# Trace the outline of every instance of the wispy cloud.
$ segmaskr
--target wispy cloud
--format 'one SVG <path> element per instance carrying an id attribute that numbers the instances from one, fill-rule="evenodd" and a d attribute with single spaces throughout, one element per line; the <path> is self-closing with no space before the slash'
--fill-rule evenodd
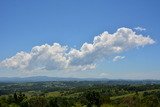
<path id="1" fill-rule="evenodd" d="M 99 76 L 100 77 L 106 77 L 110 76 L 110 74 L 103 72 L 104 73 L 100 73 Z"/>
<path id="2" fill-rule="evenodd" d="M 135 27 L 134 29 L 140 31 L 145 31 L 146 29 L 142 27 L 138 26 L 139 27 Z"/>
<path id="3" fill-rule="evenodd" d="M 114 62 L 121 60 L 122 60 L 126 57 L 124 56 L 115 56 L 113 59 Z"/>
<path id="4" fill-rule="evenodd" d="M 93 43 L 84 43 L 81 47 L 80 49 L 71 48 L 67 46 L 63 46 L 58 43 L 53 43 L 53 45 L 49 45 L 47 44 L 33 47 L 30 52 L 19 52 L 14 56 L 10 58 L 8 58 L 0 62 L 0 68 L 7 69 L 23 70 L 27 71 L 36 70 L 53 70 L 57 71 L 62 70 L 69 70 L 67 71 L 77 70 L 77 71 L 94 69 L 96 66 L 96 64 L 99 60 L 107 58 L 111 56 L 116 55 L 122 52 L 126 51 L 130 49 L 147 45 L 153 44 L 155 41 L 149 37 L 137 34 L 132 29 L 126 28 L 122 27 L 124 28 L 119 28 L 115 33 L 111 34 L 107 32 L 103 32 L 103 33 L 99 35 L 94 37 Z M 125 58 L 123 57 L 117 56 L 116 58 L 115 56 L 115 61 L 121 59 Z"/>

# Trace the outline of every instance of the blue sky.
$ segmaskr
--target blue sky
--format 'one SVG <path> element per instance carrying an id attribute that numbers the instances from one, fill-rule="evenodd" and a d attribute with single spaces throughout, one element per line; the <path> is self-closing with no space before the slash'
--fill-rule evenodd
<path id="1" fill-rule="evenodd" d="M 160 79 L 160 56 L 160 45 L 159 47 L 160 35 L 159 37 L 160 32 L 159 27 L 160 29 L 160 12 L 159 14 L 160 6 L 160 1 L 156 0 L 152 1 L 153 0 L 129 0 L 131 1 L 123 0 L 81 0 L 82 1 L 74 0 L 26 0 L 1 0 L 0 3 L 0 62 L 15 55 L 16 53 L 21 51 L 28 52 L 35 46 L 40 46 L 46 44 L 51 45 L 56 42 L 63 46 L 74 47 L 72 48 L 80 49 L 85 42 L 92 43 L 94 37 L 106 31 L 107 31 L 111 34 L 116 32 L 118 28 L 124 27 L 132 29 L 138 34 L 149 35 L 156 43 L 142 47 L 133 49 L 120 53 L 119 56 L 125 56 L 125 58 L 119 61 L 113 61 L 110 57 L 96 63 L 96 68 L 92 70 L 83 71 L 65 72 L 61 70 L 51 71 L 46 70 L 46 71 L 27 73 L 23 73 L 26 71 L 6 70 L 0 70 L 0 76 L 24 76 L 41 75 L 71 77 L 104 77 L 108 78 L 137 79 Z M 143 31 L 134 30 L 134 28 L 139 26 L 147 29 Z"/>

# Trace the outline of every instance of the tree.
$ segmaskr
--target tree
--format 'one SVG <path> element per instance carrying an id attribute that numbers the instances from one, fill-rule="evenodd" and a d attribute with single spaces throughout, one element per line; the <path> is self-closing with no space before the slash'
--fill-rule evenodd
<path id="1" fill-rule="evenodd" d="M 14 99 L 16 103 L 18 99 L 18 98 L 16 93 L 14 93 Z"/>
<path id="2" fill-rule="evenodd" d="M 59 107 L 57 103 L 57 98 L 53 98 L 49 100 L 49 107 Z"/>
<path id="3" fill-rule="evenodd" d="M 47 103 L 47 101 L 45 97 L 32 97 L 32 98 L 28 100 L 28 103 L 29 107 L 46 107 Z"/>
<path id="4" fill-rule="evenodd" d="M 14 102 L 15 101 L 12 95 L 8 95 L 7 99 L 7 103 L 10 104 Z"/>
<path id="5" fill-rule="evenodd" d="M 100 107 L 101 103 L 100 105 L 100 93 L 99 92 L 91 91 L 87 91 L 89 92 L 85 93 L 86 98 L 88 102 L 87 106 L 90 107 L 93 105 L 95 105 L 99 107 Z"/>

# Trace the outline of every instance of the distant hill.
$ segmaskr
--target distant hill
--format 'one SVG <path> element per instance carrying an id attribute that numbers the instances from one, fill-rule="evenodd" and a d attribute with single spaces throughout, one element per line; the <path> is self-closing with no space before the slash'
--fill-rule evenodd
<path id="1" fill-rule="evenodd" d="M 0 82 L 34 82 L 49 81 L 94 81 L 109 80 L 105 78 L 71 78 L 67 77 L 69 78 L 59 77 L 55 77 L 41 76 L 34 76 L 32 77 L 0 77 Z"/>
<path id="2" fill-rule="evenodd" d="M 15 83 L 20 82 L 40 82 L 55 81 L 101 81 L 102 83 L 113 84 L 122 84 L 120 85 L 125 84 L 160 84 L 160 80 L 131 80 L 115 79 L 99 78 L 77 78 L 67 77 L 69 78 L 65 77 L 67 78 L 63 77 L 56 77 L 40 76 L 34 76 L 30 77 L 0 77 L 0 83 L 4 83 L 5 81 L 5 83 L 9 82 L 13 83 L 12 82 L 14 83 L 17 82 Z"/>

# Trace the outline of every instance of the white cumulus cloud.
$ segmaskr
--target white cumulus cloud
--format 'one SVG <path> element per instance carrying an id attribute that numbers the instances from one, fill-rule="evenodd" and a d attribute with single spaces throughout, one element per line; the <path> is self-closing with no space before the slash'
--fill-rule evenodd
<path id="1" fill-rule="evenodd" d="M 123 52 L 133 48 L 139 47 L 152 44 L 156 42 L 148 36 L 145 36 L 140 34 L 136 34 L 132 29 L 126 28 L 122 27 L 124 28 L 119 28 L 115 33 L 111 34 L 107 32 L 103 32 L 103 33 L 97 36 L 95 36 L 92 43 L 84 43 L 81 47 L 80 49 L 71 48 L 67 46 L 62 46 L 58 43 L 54 43 L 53 45 L 44 44 L 46 45 L 37 46 L 33 47 L 30 52 L 21 52 L 17 53 L 14 57 L 8 58 L 0 62 L 0 68 L 16 69 L 25 70 L 37 70 L 35 69 L 56 70 L 85 70 L 94 69 L 96 66 L 96 64 L 99 60 L 107 58 L 111 56 L 116 55 Z M 119 59 L 123 59 L 122 57 L 120 58 L 116 58 Z"/>

